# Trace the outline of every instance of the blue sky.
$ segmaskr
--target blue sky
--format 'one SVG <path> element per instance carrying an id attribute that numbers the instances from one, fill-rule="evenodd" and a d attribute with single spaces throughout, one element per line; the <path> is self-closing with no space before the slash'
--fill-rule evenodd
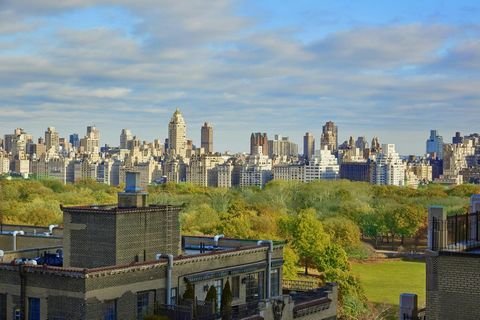
<path id="1" fill-rule="evenodd" d="M 215 132 L 215 150 L 247 151 L 250 133 L 259 131 L 287 136 L 300 144 L 304 132 L 311 131 L 319 141 L 322 124 L 331 119 L 338 123 L 341 142 L 352 136 L 379 137 L 382 143 L 395 143 L 402 154 L 423 153 L 429 130 L 435 127 L 448 141 L 457 129 L 463 133 L 478 132 L 480 115 L 480 5 L 475 1 L 257 1 L 217 0 L 213 1 L 135 0 L 17 0 L 0 2 L 0 135 L 10 132 L 16 127 L 22 127 L 36 136 L 42 135 L 47 126 L 55 126 L 64 137 L 75 131 L 83 135 L 87 125 L 94 124 L 101 129 L 102 143 L 117 145 L 121 128 L 129 128 L 144 141 L 167 137 L 167 124 L 172 113 L 179 105 L 187 121 L 189 137 L 199 144 L 200 128 L 204 121 L 212 122 Z"/>

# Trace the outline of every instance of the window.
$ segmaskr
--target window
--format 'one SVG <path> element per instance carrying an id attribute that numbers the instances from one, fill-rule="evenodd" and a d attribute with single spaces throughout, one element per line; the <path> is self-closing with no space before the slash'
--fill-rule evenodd
<path id="1" fill-rule="evenodd" d="M 177 292 L 177 288 L 171 288 L 171 296 L 170 305 L 176 305 Z"/>
<path id="2" fill-rule="evenodd" d="M 138 292 L 137 295 L 137 319 L 139 320 L 143 320 L 144 317 L 148 314 L 149 302 L 149 293 L 148 291 L 146 292 Z"/>
<path id="3" fill-rule="evenodd" d="M 259 300 L 260 300 L 264 299 L 265 295 L 264 293 L 265 287 L 264 282 L 265 284 L 265 272 L 263 271 L 258 273 L 258 294 Z"/>
<path id="4" fill-rule="evenodd" d="M 117 320 L 117 300 L 109 300 L 104 302 L 104 320 Z"/>
<path id="5" fill-rule="evenodd" d="M 233 299 L 239 299 L 240 295 L 240 276 L 233 276 L 231 280 L 231 284 L 232 294 Z"/>
<path id="6" fill-rule="evenodd" d="M 40 299 L 38 298 L 28 298 L 28 320 L 40 320 Z"/>
<path id="7" fill-rule="evenodd" d="M 271 270 L 271 296 L 274 297 L 279 296 L 280 292 L 279 293 L 280 289 L 279 280 L 280 280 L 279 273 L 279 269 L 275 269 Z"/>
<path id="8" fill-rule="evenodd" d="M 22 314 L 19 308 L 15 308 L 13 314 L 13 319 L 16 320 L 21 320 L 22 318 Z"/>

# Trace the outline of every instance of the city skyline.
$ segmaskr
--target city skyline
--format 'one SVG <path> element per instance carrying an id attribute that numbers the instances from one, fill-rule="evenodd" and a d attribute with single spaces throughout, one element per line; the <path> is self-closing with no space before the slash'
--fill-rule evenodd
<path id="1" fill-rule="evenodd" d="M 87 125 L 94 124 L 104 132 L 102 143 L 117 144 L 119 132 L 125 127 L 146 141 L 166 137 L 171 110 L 179 105 L 190 129 L 187 135 L 199 145 L 201 125 L 208 120 L 215 128 L 215 150 L 248 151 L 249 133 L 259 131 L 286 136 L 301 146 L 304 133 L 311 132 L 320 141 L 321 125 L 332 120 L 339 128 L 339 144 L 351 136 L 379 137 L 382 143 L 395 143 L 400 154 L 423 154 L 428 131 L 435 129 L 446 139 L 458 131 L 469 133 L 479 131 L 475 115 L 480 97 L 476 89 L 479 85 L 478 7 L 474 1 L 437 2 L 433 1 L 408 1 L 392 4 L 370 1 L 359 3 L 340 1 L 331 4 L 303 1 L 278 6 L 274 1 L 217 1 L 207 6 L 198 0 L 185 3 L 149 1 L 44 1 L 19 0 L 0 4 L 0 130 L 4 134 L 19 126 L 40 137 L 47 127 L 54 126 L 61 136 L 82 132 Z"/>
<path id="2" fill-rule="evenodd" d="M 16 128 L 20 128 L 33 137 L 35 144 L 39 138 L 45 141 L 45 135 L 48 130 L 52 128 L 54 129 L 59 138 L 63 138 L 68 142 L 71 135 L 75 135 L 82 136 L 89 126 L 96 127 L 101 132 L 100 147 L 107 145 L 111 147 L 118 147 L 122 145 L 122 136 L 126 129 L 131 136 L 131 138 L 136 137 L 141 142 L 152 142 L 157 139 L 161 142 L 166 142 L 168 138 L 168 128 L 171 121 L 171 114 L 165 126 L 167 132 L 162 136 L 154 136 L 150 139 L 139 135 L 129 127 L 119 128 L 116 136 L 110 132 L 104 130 L 93 124 L 88 124 L 76 131 L 71 130 L 66 132 L 60 132 L 57 126 L 50 125 L 46 127 L 39 133 L 33 132 L 27 128 L 19 126 L 9 128 L 4 132 L 0 132 L 0 139 L 7 135 L 12 133 Z M 406 153 L 398 152 L 403 156 L 413 155 L 422 156 L 428 154 L 425 144 L 430 137 L 431 131 L 434 131 L 440 135 L 445 143 L 450 143 L 456 134 L 465 135 L 471 134 L 476 132 L 463 132 L 457 130 L 450 135 L 445 135 L 438 130 L 430 129 L 425 134 L 419 153 L 408 152 L 408 147 Z M 186 128 L 186 139 L 192 141 L 197 148 L 201 148 L 201 130 L 206 123 L 215 126 L 213 123 L 204 121 L 199 128 L 192 128 L 187 120 L 185 120 Z M 338 146 L 345 142 L 348 142 L 350 137 L 355 139 L 364 137 L 369 146 L 373 138 L 378 138 L 381 144 L 395 144 L 398 150 L 398 145 L 391 141 L 383 140 L 381 136 L 376 135 L 368 136 L 360 134 L 343 138 L 342 128 L 338 128 Z M 299 137 L 282 134 L 282 132 L 266 132 L 268 139 L 274 139 L 277 135 L 287 138 L 292 142 L 298 145 L 298 155 L 304 155 L 304 138 L 305 132 Z M 214 152 L 225 153 L 223 152 L 238 153 L 251 153 L 251 134 L 254 132 L 249 132 L 246 137 L 241 136 L 241 140 L 245 140 L 245 148 L 240 150 L 235 150 L 228 147 L 228 140 L 226 149 L 215 148 Z M 312 130 L 306 133 L 312 134 L 315 141 L 315 152 L 321 150 L 320 142 L 322 134 L 322 130 Z M 219 138 L 216 133 L 212 144 L 216 145 Z M 112 137 L 112 141 L 106 141 L 105 136 Z M 181 114 L 183 118 L 188 119 L 183 112 Z M 176 108 L 177 111 L 183 111 L 179 108 Z M 265 130 L 256 130 L 263 132 Z M 319 127 L 323 127 L 324 123 Z M 196 135 L 196 138 L 191 138 Z M 239 142 L 234 140 L 233 142 Z"/>

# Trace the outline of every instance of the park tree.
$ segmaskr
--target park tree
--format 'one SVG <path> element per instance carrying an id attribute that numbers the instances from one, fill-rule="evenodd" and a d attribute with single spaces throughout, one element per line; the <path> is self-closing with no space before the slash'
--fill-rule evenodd
<path id="1" fill-rule="evenodd" d="M 338 244 L 344 248 L 351 248 L 358 247 L 360 244 L 361 233 L 359 227 L 351 220 L 346 218 L 340 217 L 333 217 L 327 219 L 322 222 L 325 230 L 330 236 L 333 241 Z"/>
<path id="2" fill-rule="evenodd" d="M 308 274 L 308 267 L 315 267 L 315 260 L 322 252 L 330 240 L 329 236 L 324 230 L 322 223 L 317 218 L 315 209 L 303 209 L 297 216 L 287 219 L 283 223 L 282 229 L 287 233 L 290 240 L 299 257 L 300 264 L 305 267 L 305 274 Z"/>

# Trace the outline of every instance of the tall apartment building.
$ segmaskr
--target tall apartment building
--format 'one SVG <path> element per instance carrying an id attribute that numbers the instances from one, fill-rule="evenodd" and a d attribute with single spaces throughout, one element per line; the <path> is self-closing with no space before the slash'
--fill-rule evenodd
<path id="1" fill-rule="evenodd" d="M 311 132 L 306 132 L 305 136 L 303 138 L 303 146 L 304 158 L 307 162 L 308 161 L 311 159 L 315 152 L 315 140 L 313 134 L 309 133 Z"/>
<path id="2" fill-rule="evenodd" d="M 338 129 L 334 122 L 330 121 L 329 121 L 322 127 L 321 144 L 321 150 L 323 150 L 326 146 L 326 148 L 334 153 L 336 153 L 338 149 Z"/>
<path id="3" fill-rule="evenodd" d="M 8 173 L 10 170 L 10 160 L 7 154 L 0 152 L 0 174 Z"/>
<path id="4" fill-rule="evenodd" d="M 169 143 L 168 147 L 168 153 L 173 156 L 179 156 L 183 158 L 187 157 L 187 149 L 186 128 L 186 124 L 182 115 L 179 109 L 177 108 L 172 117 L 169 123 L 168 128 L 168 139 Z"/>
<path id="5" fill-rule="evenodd" d="M 461 170 L 468 167 L 467 157 L 475 155 L 475 148 L 471 140 L 465 140 L 464 142 L 457 144 L 443 144 L 443 174 L 452 176 L 454 175 L 458 175 Z"/>
<path id="6" fill-rule="evenodd" d="M 239 173 L 239 186 L 241 187 L 256 186 L 262 188 L 268 182 L 273 178 L 272 171 L 272 160 L 267 156 L 263 154 L 263 151 L 261 146 L 253 148 L 255 153 L 256 154 L 250 155 L 246 158 L 246 163 L 240 166 Z"/>
<path id="7" fill-rule="evenodd" d="M 205 122 L 201 129 L 201 148 L 203 148 L 206 154 L 213 153 L 213 128 L 210 123 Z"/>
<path id="8" fill-rule="evenodd" d="M 206 154 L 202 155 L 194 156 L 190 159 L 190 164 L 186 167 L 186 180 L 196 185 L 207 187 L 208 186 L 217 186 L 217 178 L 215 170 L 214 170 L 216 166 L 224 163 L 226 161 L 220 156 L 216 156 Z"/>
<path id="9" fill-rule="evenodd" d="M 85 137 L 80 140 L 80 147 L 83 153 L 90 155 L 94 157 L 97 157 L 99 152 L 100 152 L 100 133 L 98 129 L 94 126 L 88 126 L 87 129 L 87 133 Z"/>
<path id="10" fill-rule="evenodd" d="M 48 127 L 46 131 L 45 132 L 45 143 L 47 151 L 53 148 L 54 151 L 57 152 L 59 151 L 60 143 L 59 139 L 59 135 L 55 128 L 53 127 Z"/>
<path id="11" fill-rule="evenodd" d="M 305 165 L 304 174 L 304 182 L 310 182 L 316 180 L 333 180 L 338 179 L 340 169 L 337 158 L 333 155 L 331 150 L 329 150 L 326 145 L 324 148 L 325 149 L 317 150 L 311 161 Z"/>
<path id="12" fill-rule="evenodd" d="M 427 183 L 433 181 L 433 175 L 432 166 L 428 163 L 424 161 L 418 161 L 420 162 L 408 163 L 408 168 L 416 175 L 420 182 L 425 183 Z"/>
<path id="13" fill-rule="evenodd" d="M 305 169 L 305 165 L 295 164 L 281 164 L 273 167 L 272 172 L 274 180 L 295 181 L 304 181 Z"/>
<path id="14" fill-rule="evenodd" d="M 229 188 L 233 186 L 234 186 L 233 177 L 235 167 L 233 163 L 231 161 L 227 161 L 227 162 L 218 165 L 214 168 L 216 180 L 216 186 L 220 188 Z"/>
<path id="15" fill-rule="evenodd" d="M 258 132 L 256 133 L 252 133 L 250 139 L 250 153 L 251 155 L 255 154 L 255 148 L 260 146 L 263 154 L 268 156 L 269 152 L 268 147 L 268 138 L 266 133 L 262 133 Z"/>
<path id="16" fill-rule="evenodd" d="M 119 144 L 120 149 L 128 149 L 129 143 L 133 138 L 133 136 L 130 130 L 128 129 L 122 129 L 120 136 L 120 146 Z"/>
<path id="17" fill-rule="evenodd" d="M 405 171 L 406 167 L 403 161 L 395 150 L 395 144 L 382 144 L 382 152 L 377 155 L 376 160 L 372 162 L 371 171 L 371 178 L 370 182 L 373 184 L 382 185 L 388 185 L 405 186 Z"/>
<path id="18" fill-rule="evenodd" d="M 436 158 L 441 159 L 439 160 L 443 159 L 443 137 L 438 134 L 436 130 L 431 130 L 429 139 L 426 142 L 426 153 L 432 156 L 436 154 Z"/>
<path id="19" fill-rule="evenodd" d="M 279 135 L 275 135 L 273 140 L 268 140 L 268 154 L 271 159 L 275 156 L 280 157 L 294 157 L 298 156 L 298 145 L 295 143 L 290 141 L 288 137 L 283 137 Z"/>

